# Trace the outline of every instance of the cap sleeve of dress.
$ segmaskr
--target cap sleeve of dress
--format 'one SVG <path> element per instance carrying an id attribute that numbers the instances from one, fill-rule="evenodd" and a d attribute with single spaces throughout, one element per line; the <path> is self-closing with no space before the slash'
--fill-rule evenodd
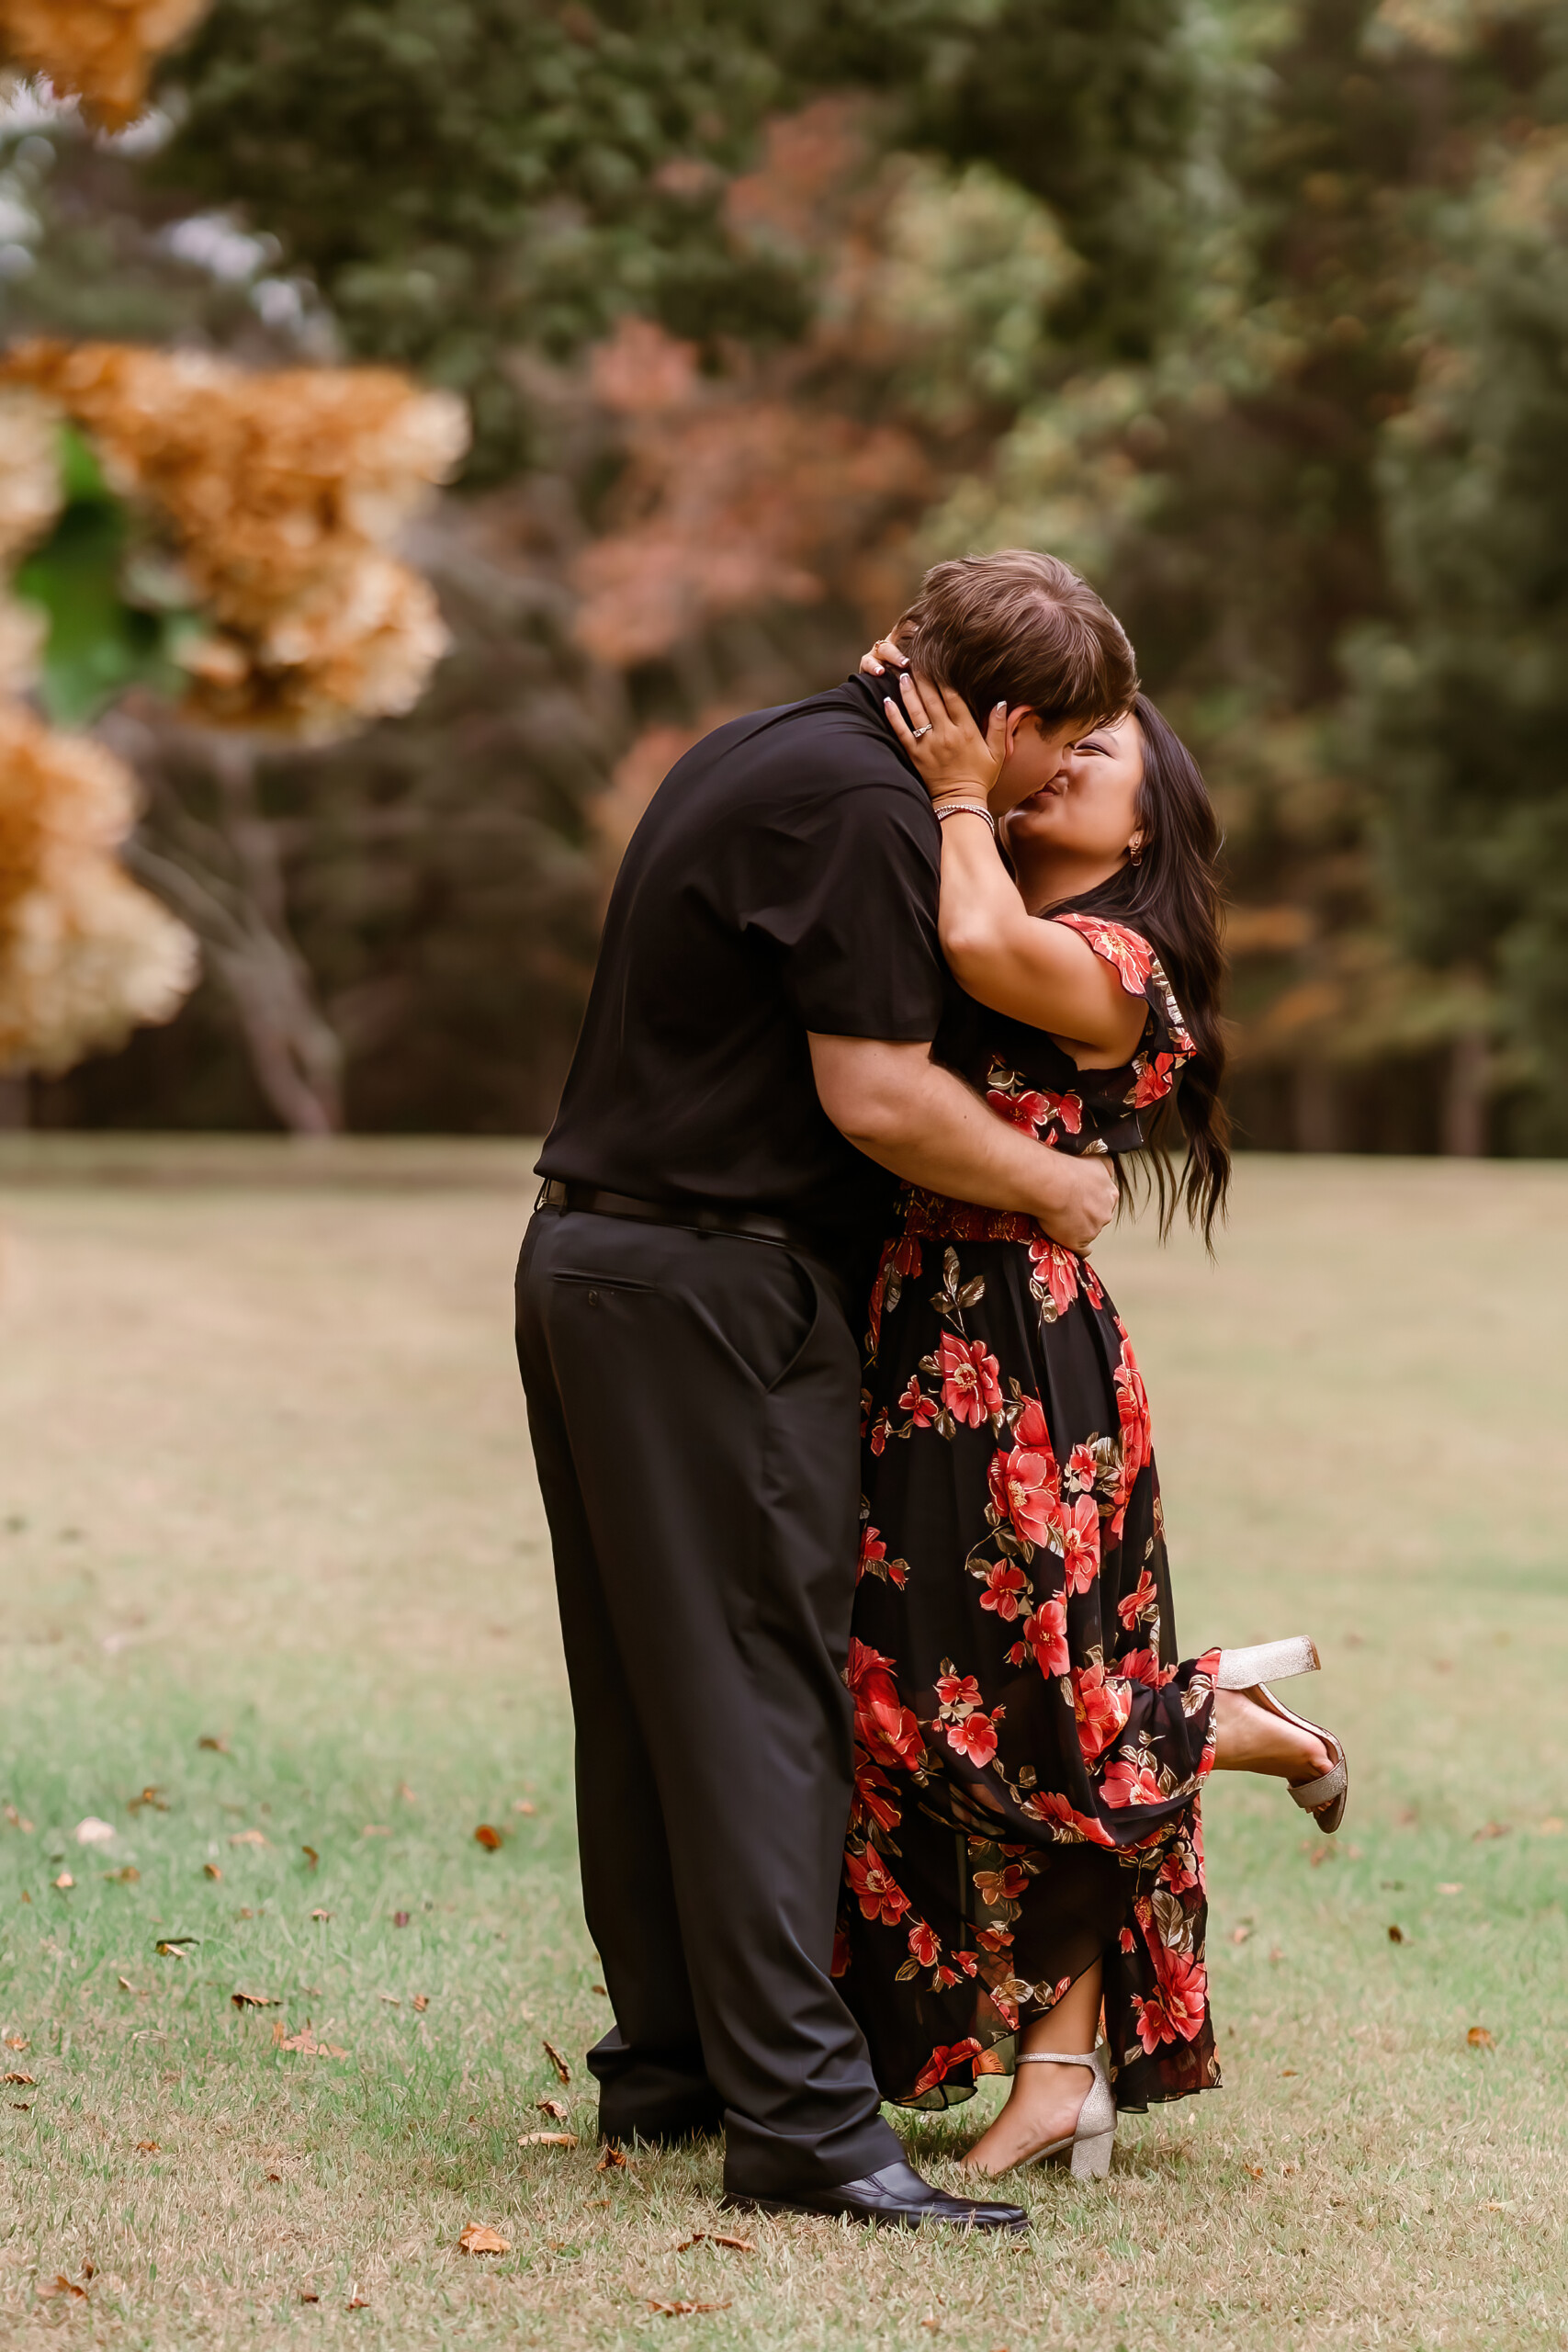
<path id="1" fill-rule="evenodd" d="M 1133 1066 L 1136 1075 L 1134 1108 L 1142 1109 L 1170 1092 L 1182 1066 L 1197 1050 L 1158 956 L 1148 940 L 1131 927 L 1085 913 L 1066 913 L 1051 919 L 1076 930 L 1094 953 L 1114 967 L 1126 994 L 1145 1000 L 1150 1015 Z"/>

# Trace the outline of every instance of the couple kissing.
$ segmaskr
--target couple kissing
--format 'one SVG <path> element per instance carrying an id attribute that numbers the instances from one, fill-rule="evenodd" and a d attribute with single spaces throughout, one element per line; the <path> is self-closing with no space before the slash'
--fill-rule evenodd
<path id="1" fill-rule="evenodd" d="M 881 2111 L 952 2105 L 988 2074 L 1011 2075 L 1011 2095 L 964 2158 L 971 2187 L 1036 2160 L 1107 2171 L 1119 2112 L 1219 2086 L 1204 1957 L 1201 1783 L 1214 1766 L 1272 1773 L 1331 1832 L 1346 1804 L 1344 1750 L 1267 1688 L 1317 1663 L 1304 1638 L 1179 1657 L 1145 1392 L 1129 1336 L 1088 1257 L 1127 1179 L 1212 1235 L 1231 1172 L 1223 1106 L 1217 827 L 1197 764 L 1139 686 L 1132 646 L 1102 600 L 1055 558 L 1020 549 L 938 564 L 895 629 L 837 689 L 725 724 L 676 763 L 627 848 L 517 1274 L 518 1351 L 552 1545 L 574 1719 L 581 1883 L 615 2022 L 591 2053 L 604 2140 L 654 2144 L 722 2131 L 727 2202 L 905 2226 L 1025 2229 L 1020 2205 L 926 2182 Z"/>

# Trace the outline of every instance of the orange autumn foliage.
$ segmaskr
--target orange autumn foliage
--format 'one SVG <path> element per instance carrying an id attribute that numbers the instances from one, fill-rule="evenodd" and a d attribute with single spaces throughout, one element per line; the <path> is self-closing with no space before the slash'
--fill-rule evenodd
<path id="1" fill-rule="evenodd" d="M 140 114 L 145 102 L 152 60 L 195 27 L 209 6 L 211 0 L 0 0 L 0 56 L 28 71 L 45 74 L 61 96 L 79 96 L 92 118 L 110 129 L 121 127 Z"/>
<path id="2" fill-rule="evenodd" d="M 261 727 L 316 741 L 413 707 L 448 639 L 429 584 L 388 551 L 388 541 L 433 485 L 446 479 L 467 447 L 467 412 L 452 395 L 421 390 L 394 369 L 306 368 L 253 373 L 205 354 L 38 340 L 16 347 L 0 365 L 0 378 L 45 395 L 90 435 L 117 490 L 145 503 L 172 540 L 198 604 L 217 627 L 188 656 L 192 715 L 223 726 Z"/>
<path id="3" fill-rule="evenodd" d="M 51 729 L 21 703 L 0 700 L 0 1070 L 62 1071 L 89 1052 L 113 1049 L 137 1024 L 168 1019 L 196 980 L 196 945 L 186 927 L 122 871 L 114 854 L 132 828 L 136 791 L 130 772 L 100 743 Z"/>

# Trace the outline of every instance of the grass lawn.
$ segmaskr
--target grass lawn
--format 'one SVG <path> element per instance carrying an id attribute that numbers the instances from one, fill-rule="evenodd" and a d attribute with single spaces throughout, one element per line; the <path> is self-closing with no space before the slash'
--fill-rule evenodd
<path id="1" fill-rule="evenodd" d="M 0 1615 L 6 1705 L 0 1740 L 0 2336 L 139 2346 L 401 2346 L 998 2347 L 1567 2346 L 1568 1582 L 1564 1570 L 1568 1168 L 1249 1159 L 1218 1267 L 1134 1227 L 1099 1253 L 1150 1384 L 1184 1648 L 1310 1630 L 1328 1662 L 1307 1703 L 1344 1734 L 1354 1775 L 1346 1831 L 1324 1841 L 1271 1784 L 1222 1778 L 1206 1799 L 1213 1992 L 1227 2088 L 1124 2124 L 1109 2184 L 1023 2176 L 1036 2227 L 1026 2243 L 925 2243 L 799 2220 L 747 2225 L 747 2252 L 717 2243 L 716 2148 L 601 2171 L 582 2052 L 608 2019 L 575 1888 L 567 1716 L 544 1543 L 510 1350 L 510 1272 L 525 1215 L 518 1159 L 385 1164 L 419 1182 L 377 1186 L 372 1151 L 350 1185 L 246 1185 L 243 1154 L 189 1185 L 0 1180 Z M 971 2137 L 982 2101 L 908 2134 L 935 2174 Z M 459 2250 L 470 2222 L 510 2242 L 499 2257 Z M 581 2145 L 519 2144 L 566 2127 Z"/>

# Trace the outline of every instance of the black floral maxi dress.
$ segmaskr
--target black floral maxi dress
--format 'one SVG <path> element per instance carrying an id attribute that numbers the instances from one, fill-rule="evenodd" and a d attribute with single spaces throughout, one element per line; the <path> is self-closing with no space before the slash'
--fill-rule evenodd
<path id="1" fill-rule="evenodd" d="M 901 1203 L 901 1231 L 886 1244 L 871 1303 L 863 1419 L 864 1518 L 848 1679 L 855 1700 L 856 1773 L 834 1973 L 867 2038 L 883 2095 L 907 2106 L 942 2107 L 971 2096 L 976 2075 L 1010 2072 L 1021 2007 L 1047 2008 L 1102 1953 L 1109 2056 L 1119 2104 L 1136 2109 L 1220 2083 L 1208 2007 L 1200 1789 L 1212 1762 L 1214 1652 L 1178 1663 L 1159 1493 L 1144 1387 L 1124 1327 L 1089 1262 L 1048 1239 L 1033 1220 L 912 1192 Z M 938 1049 L 986 1091 L 992 1109 L 1056 1149 L 1132 1151 L 1142 1144 L 1141 1114 L 1170 1093 L 1193 1047 L 1156 956 L 1123 925 L 1064 915 L 1149 1008 L 1135 1057 L 1121 1069 L 1081 1070 L 1046 1035 L 965 1002 Z"/>

